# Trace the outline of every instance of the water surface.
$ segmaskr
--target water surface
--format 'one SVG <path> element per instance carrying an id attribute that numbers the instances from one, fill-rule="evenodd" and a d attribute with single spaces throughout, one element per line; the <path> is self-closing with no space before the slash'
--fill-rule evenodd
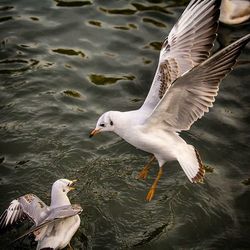
<path id="1" fill-rule="evenodd" d="M 94 126 L 99 115 L 106 111 L 115 109 L 123 111 L 140 107 L 149 89 L 156 67 L 161 43 L 184 9 L 188 1 L 138 0 L 127 1 L 123 0 L 117 1 L 104 0 L 88 1 L 45 0 L 41 1 L 23 0 L 0 0 L 0 78 L 0 207 L 2 212 L 12 199 L 28 192 L 33 192 L 49 204 L 50 196 L 50 187 L 55 180 L 61 178 L 79 178 L 78 190 L 70 195 L 71 200 L 82 204 L 84 211 L 81 215 L 81 226 L 72 241 L 73 249 L 248 249 L 250 232 L 249 149 L 249 97 L 249 66 L 250 44 L 245 48 L 234 71 L 223 81 L 214 108 L 199 121 L 194 124 L 189 132 L 183 133 L 182 137 L 198 149 L 208 170 L 204 185 L 191 185 L 177 163 L 166 164 L 155 198 L 152 202 L 148 203 L 144 199 L 157 173 L 157 164 L 151 171 L 147 181 L 136 180 L 137 175 L 148 158 L 148 154 L 134 148 L 113 134 L 107 133 L 92 139 L 88 139 L 88 133 Z M 216 44 L 215 51 L 250 31 L 249 22 L 235 27 L 220 25 L 219 34 Z M 35 249 L 35 243 L 30 237 L 9 247 L 10 242 L 29 227 L 25 225 L 4 234 L 0 239 L 1 249 Z"/>

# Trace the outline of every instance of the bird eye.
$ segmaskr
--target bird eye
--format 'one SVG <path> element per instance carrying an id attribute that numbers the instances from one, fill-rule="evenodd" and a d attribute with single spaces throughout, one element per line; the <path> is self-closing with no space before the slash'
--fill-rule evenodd
<path id="1" fill-rule="evenodd" d="M 110 123 L 111 127 L 113 124 L 113 122 L 111 120 Z"/>
<path id="2" fill-rule="evenodd" d="M 105 127 L 105 124 L 103 123 L 98 126 Z"/>

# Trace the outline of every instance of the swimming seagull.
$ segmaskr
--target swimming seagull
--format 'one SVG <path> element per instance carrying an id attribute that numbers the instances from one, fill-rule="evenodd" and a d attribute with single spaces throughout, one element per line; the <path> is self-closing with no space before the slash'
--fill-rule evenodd
<path id="1" fill-rule="evenodd" d="M 220 9 L 221 7 L 220 21 L 227 24 L 239 24 L 246 21 L 250 19 L 250 1 L 248 0 L 222 0 Z"/>
<path id="2" fill-rule="evenodd" d="M 231 71 L 242 48 L 250 40 L 250 34 L 233 43 L 212 56 L 208 58 L 215 39 L 219 15 L 219 1 L 213 0 L 192 0 L 178 21 L 171 30 L 161 49 L 158 67 L 149 92 L 143 104 L 139 109 L 125 112 L 111 111 L 104 113 L 98 120 L 95 129 L 90 133 L 90 137 L 104 131 L 112 131 L 137 148 L 153 154 L 153 157 L 140 173 L 139 177 L 145 179 L 148 173 L 149 166 L 155 157 L 159 165 L 159 171 L 157 176 L 146 197 L 147 202 L 153 198 L 158 182 L 163 172 L 163 165 L 167 162 L 177 160 L 190 181 L 193 183 L 202 182 L 205 173 L 202 161 L 197 150 L 193 146 L 188 144 L 180 137 L 178 133 L 190 129 L 191 125 L 212 107 L 219 89 L 219 84 L 224 77 Z"/>
<path id="3" fill-rule="evenodd" d="M 67 195 L 68 192 L 75 189 L 74 186 L 76 180 L 71 181 L 66 179 L 60 179 L 53 183 L 51 194 L 51 204 L 48 206 L 34 194 L 26 194 L 12 201 L 9 206 L 0 217 L 0 228 L 4 228 L 15 223 L 24 218 L 28 218 L 33 221 L 34 225 L 30 230 L 20 237 L 18 239 L 28 234 L 33 233 L 35 236 L 35 240 L 38 241 L 37 250 L 44 249 L 64 249 L 68 244 L 71 250 L 70 241 L 80 225 L 80 219 L 79 215 L 82 211 L 81 206 L 77 204 L 71 205 L 71 204 Z"/>

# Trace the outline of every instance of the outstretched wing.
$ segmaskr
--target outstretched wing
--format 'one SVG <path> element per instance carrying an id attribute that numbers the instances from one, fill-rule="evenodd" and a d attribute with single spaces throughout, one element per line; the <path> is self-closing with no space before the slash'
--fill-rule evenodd
<path id="1" fill-rule="evenodd" d="M 14 241 L 16 241 L 26 236 L 27 235 L 32 233 L 40 229 L 53 223 L 57 221 L 62 220 L 66 218 L 74 216 L 81 213 L 83 211 L 82 207 L 78 204 L 72 204 L 74 205 L 69 205 L 58 207 L 52 209 L 48 212 L 48 216 L 41 221 L 40 224 L 37 225 L 33 227 L 25 233 L 19 237 Z"/>
<path id="2" fill-rule="evenodd" d="M 45 222 L 52 221 L 55 219 L 62 219 L 73 216 L 82 212 L 82 207 L 78 204 L 74 204 L 72 205 L 68 205 L 52 208 L 54 209 L 50 209 L 50 210 L 47 217 L 42 220 L 44 221 L 41 221 L 41 224 Z"/>
<path id="3" fill-rule="evenodd" d="M 11 225 L 15 223 L 20 220 L 20 219 L 25 218 L 25 214 L 23 212 L 21 205 L 17 199 L 16 199 L 12 201 L 9 206 L 3 213 L 0 218 L 0 228 L 3 228 L 9 225 Z"/>
<path id="4" fill-rule="evenodd" d="M 153 82 L 147 97 L 141 109 L 153 110 L 165 93 L 166 91 L 173 82 L 184 73 L 208 58 L 215 38 L 218 25 L 220 0 L 192 0 L 187 7 L 178 21 L 174 26 L 163 44 L 161 51 L 157 70 L 153 80 Z"/>
<path id="5" fill-rule="evenodd" d="M 220 51 L 208 59 L 179 78 L 173 83 L 150 116 L 146 121 L 149 126 L 153 125 L 157 127 L 161 126 L 169 130 L 175 131 L 188 130 L 195 121 L 203 116 L 206 111 L 207 113 L 212 106 L 219 89 L 219 84 L 224 77 L 231 71 L 241 51 L 242 47 L 248 43 L 250 39 L 250 33 Z"/>
<path id="6" fill-rule="evenodd" d="M 3 213 L 0 218 L 0 228 L 3 228 L 9 225 L 12 225 L 21 219 L 24 218 L 28 217 L 29 218 L 37 225 L 43 216 L 45 216 L 48 209 L 47 205 L 36 196 L 37 195 L 31 194 L 27 194 L 25 195 L 20 197 L 12 201 L 9 206 Z"/>

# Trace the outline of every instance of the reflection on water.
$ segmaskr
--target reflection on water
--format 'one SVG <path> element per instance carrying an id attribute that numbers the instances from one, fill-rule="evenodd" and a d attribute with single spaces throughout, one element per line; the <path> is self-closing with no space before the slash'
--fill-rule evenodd
<path id="1" fill-rule="evenodd" d="M 20 0 L 2 0 L 0 8 L 0 25 L 1 29 L 0 44 L 0 139 L 0 201 L 1 213 L 12 199 L 28 192 L 34 192 L 48 203 L 50 198 L 49 190 L 52 183 L 59 178 L 79 178 L 78 190 L 70 195 L 73 202 L 80 202 L 84 208 L 81 226 L 72 241 L 73 249 L 115 249 L 119 248 L 156 249 L 249 249 L 249 137 L 249 45 L 244 49 L 236 69 L 221 84 L 219 95 L 213 109 L 192 127 L 190 131 L 181 135 L 198 149 L 206 165 L 206 179 L 203 185 L 191 185 L 177 163 L 167 163 L 154 200 L 149 203 L 145 202 L 145 196 L 157 173 L 157 164 L 151 171 L 147 181 L 137 180 L 137 174 L 148 159 L 148 155 L 132 147 L 113 134 L 103 134 L 90 141 L 88 135 L 100 114 L 108 110 L 126 110 L 138 108 L 142 103 L 150 87 L 156 66 L 162 42 L 181 13 L 188 1 L 172 1 L 154 0 L 143 1 L 76 1 L 46 0 L 42 1 Z M 215 47 L 215 51 L 249 32 L 249 22 L 235 27 L 221 25 Z M 8 244 L 29 226 L 21 225 L 16 229 L 4 234 L 0 241 L 2 249 L 11 249 Z M 31 236 L 20 242 L 14 243 L 13 249 L 36 249 Z"/>

